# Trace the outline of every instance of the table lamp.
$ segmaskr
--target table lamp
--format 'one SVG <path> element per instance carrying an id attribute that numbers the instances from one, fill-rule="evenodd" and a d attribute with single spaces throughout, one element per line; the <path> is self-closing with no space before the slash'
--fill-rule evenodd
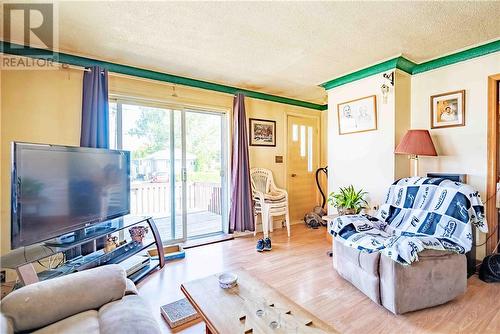
<path id="1" fill-rule="evenodd" d="M 438 155 L 436 151 L 430 135 L 428 130 L 408 130 L 408 131 L 403 138 L 395 150 L 396 154 L 408 154 L 410 159 L 414 160 L 414 176 L 418 176 L 418 164 L 419 156 L 436 156 Z"/>

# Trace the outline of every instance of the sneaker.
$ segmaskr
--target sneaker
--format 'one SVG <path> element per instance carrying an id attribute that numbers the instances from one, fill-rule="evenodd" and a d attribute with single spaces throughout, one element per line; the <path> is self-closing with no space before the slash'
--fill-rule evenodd
<path id="1" fill-rule="evenodd" d="M 264 241 L 263 239 L 259 239 L 256 246 L 256 250 L 259 252 L 262 252 L 264 249 Z"/>
<path id="2" fill-rule="evenodd" d="M 267 237 L 268 238 L 265 238 L 263 242 L 264 242 L 264 246 L 263 249 L 264 251 L 268 251 L 272 250 L 272 248 L 271 239 Z"/>

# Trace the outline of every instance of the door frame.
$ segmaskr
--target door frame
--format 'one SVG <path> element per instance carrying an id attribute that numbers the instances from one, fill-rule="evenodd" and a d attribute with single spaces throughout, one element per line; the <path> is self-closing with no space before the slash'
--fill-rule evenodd
<path id="1" fill-rule="evenodd" d="M 288 143 L 289 137 L 288 126 L 290 117 L 299 117 L 306 118 L 315 119 L 316 126 L 318 131 L 317 136 L 318 140 L 318 144 L 315 153 L 317 157 L 317 161 L 315 166 L 313 166 L 313 172 L 314 174 L 321 164 L 321 156 L 320 158 L 321 150 L 321 117 L 321 113 L 319 112 L 313 115 L 309 115 L 295 112 L 286 112 L 286 121 L 284 125 L 285 131 L 284 150 L 286 153 L 286 158 L 284 163 L 285 173 L 285 181 L 287 192 L 290 187 L 290 181 L 289 174 L 290 176 L 288 157 Z M 320 200 L 319 199 L 319 191 L 316 191 L 316 201 Z"/>
<path id="2" fill-rule="evenodd" d="M 181 201 L 183 210 L 181 214 L 183 234 L 183 238 L 175 239 L 175 235 L 172 233 L 173 239 L 161 241 L 166 245 L 174 244 L 185 242 L 189 239 L 187 235 L 187 180 L 184 176 L 186 169 L 186 131 L 185 116 L 187 112 L 221 115 L 221 167 L 222 211 L 221 233 L 227 233 L 229 226 L 229 203 L 230 199 L 229 188 L 229 169 L 230 163 L 229 159 L 230 151 L 230 147 L 227 141 L 229 135 L 228 131 L 231 114 L 229 109 L 223 107 L 205 106 L 199 104 L 181 103 L 165 99 L 152 99 L 119 94 L 117 93 L 110 93 L 108 99 L 108 103 L 117 103 L 116 131 L 117 135 L 116 142 L 117 149 L 122 149 L 123 143 L 122 139 L 123 135 L 122 122 L 123 122 L 122 107 L 123 104 L 128 104 L 165 109 L 169 111 L 170 127 L 170 131 L 172 131 L 174 112 L 181 111 L 181 145 L 182 149 L 181 168 L 181 182 L 183 186 Z M 171 140 L 170 147 L 170 160 L 175 159 L 175 143 Z M 175 179 L 175 169 L 171 168 L 171 178 Z M 176 215 L 175 206 L 171 215 L 174 220 Z M 195 236 L 194 239 L 199 238 L 205 236 Z M 174 188 L 175 183 L 171 183 Z M 174 199 L 173 195 L 170 200 Z M 175 223 L 171 220 L 171 224 Z"/>
<path id="3" fill-rule="evenodd" d="M 500 148 L 498 143 L 499 137 L 499 104 L 500 106 L 499 94 L 500 74 L 488 76 L 488 109 L 487 154 L 487 178 L 486 201 L 486 217 L 488 225 L 488 229 L 490 233 L 486 242 L 486 255 L 491 254 L 493 250 L 498 242 L 498 231 L 499 227 L 498 216 L 498 208 L 496 208 L 496 197 L 499 167 L 498 162 Z"/>

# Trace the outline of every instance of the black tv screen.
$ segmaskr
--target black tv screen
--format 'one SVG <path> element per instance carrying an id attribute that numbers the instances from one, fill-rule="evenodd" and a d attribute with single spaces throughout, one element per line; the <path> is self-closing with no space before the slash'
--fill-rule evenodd
<path id="1" fill-rule="evenodd" d="M 15 142 L 12 147 L 11 220 L 11 241 L 13 249 L 51 239 L 95 223 L 121 216 L 130 213 L 130 153 L 126 151 L 20 143 Z"/>

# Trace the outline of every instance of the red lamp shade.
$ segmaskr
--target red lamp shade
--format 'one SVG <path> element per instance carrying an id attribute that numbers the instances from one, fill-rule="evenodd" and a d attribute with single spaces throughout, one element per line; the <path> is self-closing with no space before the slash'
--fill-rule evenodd
<path id="1" fill-rule="evenodd" d="M 436 156 L 438 155 L 436 151 L 430 135 L 428 130 L 408 130 L 408 131 L 403 138 L 395 150 L 395 154 L 404 154 L 421 156 Z"/>

